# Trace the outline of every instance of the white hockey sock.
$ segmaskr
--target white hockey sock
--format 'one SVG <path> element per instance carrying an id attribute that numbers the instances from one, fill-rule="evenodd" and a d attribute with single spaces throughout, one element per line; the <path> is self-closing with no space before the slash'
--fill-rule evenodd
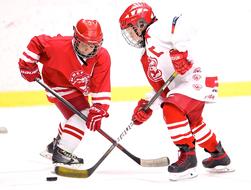
<path id="1" fill-rule="evenodd" d="M 83 121 L 80 117 L 75 114 L 70 118 L 68 119 L 63 129 L 61 127 L 61 132 L 62 132 L 60 141 L 59 142 L 58 146 L 64 150 L 65 150 L 70 153 L 72 153 L 77 147 L 82 139 L 84 135 L 84 133 L 87 127 L 85 121 Z M 85 113 L 85 111 L 82 112 Z"/>

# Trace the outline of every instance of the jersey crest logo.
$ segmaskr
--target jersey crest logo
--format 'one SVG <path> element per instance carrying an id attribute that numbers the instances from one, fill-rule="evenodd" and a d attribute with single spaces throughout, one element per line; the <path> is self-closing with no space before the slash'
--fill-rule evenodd
<path id="1" fill-rule="evenodd" d="M 80 90 L 83 94 L 83 95 L 87 96 L 89 92 L 89 84 L 88 86 L 89 82 L 90 76 L 85 74 L 83 71 L 79 70 L 77 71 L 75 71 L 71 73 L 70 80 L 71 84 Z"/>
<path id="2" fill-rule="evenodd" d="M 155 82 L 157 82 L 161 80 L 162 80 L 162 74 L 161 69 L 160 71 L 157 67 L 158 63 L 157 59 L 152 57 L 148 57 L 147 61 L 148 63 L 148 69 L 147 74 L 149 79 Z"/>

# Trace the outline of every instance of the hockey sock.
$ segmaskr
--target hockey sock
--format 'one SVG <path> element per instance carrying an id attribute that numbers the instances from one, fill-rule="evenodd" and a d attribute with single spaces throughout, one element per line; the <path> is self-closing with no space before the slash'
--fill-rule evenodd
<path id="1" fill-rule="evenodd" d="M 196 144 L 197 144 L 201 147 L 209 151 L 209 152 L 213 152 L 217 149 L 214 147 L 216 147 L 218 143 L 216 139 L 216 135 L 207 127 L 206 123 L 203 122 L 202 117 L 199 123 L 198 121 L 198 124 L 194 126 L 192 126 L 192 132 L 196 140 Z"/>
<path id="2" fill-rule="evenodd" d="M 71 153 L 76 149 L 83 137 L 86 129 L 86 125 L 84 120 L 83 120 L 75 114 L 67 120 L 62 131 L 61 140 L 60 138 L 59 144 L 58 146 L 66 151 Z"/>
<path id="3" fill-rule="evenodd" d="M 163 113 L 164 119 L 167 125 L 171 138 L 173 141 L 175 145 L 187 145 L 191 148 L 195 147 L 194 146 L 194 138 L 191 131 L 189 122 L 187 118 L 183 112 L 174 105 L 172 104 L 165 104 L 163 107 Z"/>

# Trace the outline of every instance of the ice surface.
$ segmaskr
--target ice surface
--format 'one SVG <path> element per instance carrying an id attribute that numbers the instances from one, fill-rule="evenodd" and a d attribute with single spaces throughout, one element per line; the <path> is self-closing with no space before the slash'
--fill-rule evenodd
<path id="1" fill-rule="evenodd" d="M 118 149 L 114 149 L 112 152 L 89 178 L 85 179 L 77 179 L 62 177 L 59 176 L 57 181 L 53 182 L 47 182 L 46 177 L 56 175 L 51 172 L 53 168 L 50 162 L 39 155 L 56 134 L 58 123 L 61 118 L 60 114 L 54 106 L 7 108 L 0 108 L 0 126 L 8 127 L 8 134 L 0 134 L 0 190 L 40 190 L 44 189 L 53 190 L 70 189 L 74 190 L 83 189 L 89 189 L 93 190 L 100 189 L 118 190 L 131 189 L 176 189 L 174 190 L 183 189 L 222 189 L 235 188 L 250 189 L 251 185 L 250 173 L 251 169 L 249 162 L 251 155 L 249 148 L 250 140 L 250 124 L 249 119 L 251 111 L 251 97 L 241 97 L 237 98 L 220 98 L 218 103 L 209 105 L 205 108 L 204 117 L 209 127 L 213 129 L 231 158 L 236 171 L 232 173 L 218 174 L 214 174 L 207 172 L 201 165 L 201 161 L 208 155 L 201 148 L 197 147 L 199 176 L 193 179 L 176 182 L 168 181 L 167 167 L 155 168 L 144 168 L 138 165 Z M 140 127 L 135 126 L 124 138 L 121 143 L 125 148 L 138 157 L 146 159 L 151 158 L 156 158 L 164 156 L 169 156 L 171 162 L 176 160 L 177 156 L 177 150 L 170 140 L 168 132 L 162 119 L 161 109 L 154 112 L 152 118 L 146 123 Z M 119 103 L 112 103 L 110 110 L 110 117 L 104 120 L 102 129 L 115 139 L 117 138 L 130 122 L 130 117 L 136 102 L 121 102 Z M 85 160 L 85 168 L 89 168 L 94 165 L 111 145 L 109 141 L 96 132 L 87 131 L 85 138 L 81 143 L 75 153 L 79 156 L 83 156 Z"/>

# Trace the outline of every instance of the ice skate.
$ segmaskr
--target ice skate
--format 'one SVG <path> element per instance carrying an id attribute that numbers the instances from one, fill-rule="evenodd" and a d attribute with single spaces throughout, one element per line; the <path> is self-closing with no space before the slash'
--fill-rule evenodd
<path id="1" fill-rule="evenodd" d="M 61 138 L 58 136 L 55 138 L 54 138 L 52 142 L 47 145 L 46 150 L 45 150 L 39 154 L 41 155 L 41 156 L 50 160 L 52 160 L 52 155 L 55 148 L 58 142 L 58 140 Z"/>
<path id="2" fill-rule="evenodd" d="M 57 164 L 74 165 L 82 165 L 84 162 L 82 158 L 78 158 L 78 157 L 64 150 L 57 146 L 56 146 L 53 152 L 52 159 L 53 163 L 57 165 Z"/>
<path id="3" fill-rule="evenodd" d="M 171 181 L 175 181 L 192 178 L 196 177 L 198 175 L 196 171 L 197 161 L 195 150 L 194 148 L 192 149 L 190 149 L 187 145 L 183 145 L 181 146 L 180 147 L 180 154 L 177 162 L 176 162 L 172 164 L 168 167 L 169 177 L 169 178 Z"/>
<path id="4" fill-rule="evenodd" d="M 216 151 L 211 153 L 209 152 L 211 156 L 208 158 L 203 160 L 202 163 L 204 167 L 208 169 L 209 172 L 216 173 L 220 173 L 233 172 L 234 170 L 230 165 L 231 161 L 230 159 L 224 150 L 221 144 L 221 142 L 220 141 L 216 147 Z M 208 152 L 207 150 L 204 151 Z"/>

